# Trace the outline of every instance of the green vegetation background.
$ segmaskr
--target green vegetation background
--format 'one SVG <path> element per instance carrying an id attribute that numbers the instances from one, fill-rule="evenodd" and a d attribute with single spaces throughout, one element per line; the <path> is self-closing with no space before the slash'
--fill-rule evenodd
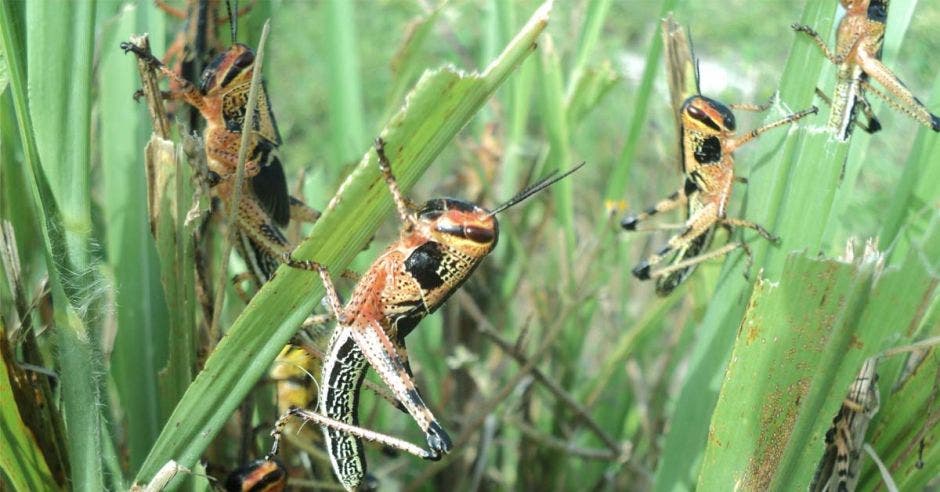
<path id="1" fill-rule="evenodd" d="M 451 92 L 428 82 L 420 105 L 394 117 L 423 72 L 447 65 L 482 72 L 523 26 L 539 2 L 459 1 L 434 8 L 421 1 L 334 2 L 258 2 L 240 21 L 240 41 L 256 47 L 264 20 L 272 19 L 263 70 L 284 143 L 280 149 L 292 189 L 303 171 L 303 198 L 321 211 L 353 169 L 355 185 L 343 199 L 364 208 L 319 223 L 307 251 L 341 269 L 382 223 L 374 239 L 347 267 L 361 273 L 397 233 L 388 199 L 366 185 L 378 181 L 367 151 L 382 129 L 424 151 L 403 151 L 403 181 L 414 201 L 450 195 L 494 205 L 540 174 L 585 160 L 588 166 L 550 193 L 501 216 L 501 244 L 457 296 L 409 337 L 410 354 L 422 393 L 460 445 L 443 462 L 430 463 L 369 448 L 370 468 L 385 489 L 636 490 L 743 486 L 750 489 L 806 487 L 822 451 L 825 432 L 864 357 L 938 332 L 937 287 L 940 262 L 940 162 L 935 136 L 886 107 L 877 111 L 885 129 L 872 137 L 857 131 L 848 147 L 831 143 L 823 132 L 826 108 L 795 131 L 778 130 L 737 153 L 736 173 L 751 181 L 736 188 L 731 213 L 756 220 L 785 239 L 780 248 L 754 242 L 756 264 L 745 281 L 740 253 L 703 267 L 671 297 L 658 300 L 629 270 L 666 237 L 622 234 L 610 201 L 625 200 L 628 211 L 647 206 L 679 186 L 673 122 L 660 52 L 659 19 L 670 9 L 689 31 L 702 64 L 702 93 L 727 102 L 764 102 L 778 90 L 792 111 L 813 104 L 812 87 L 831 87 L 832 69 L 811 44 L 791 33 L 790 22 L 804 21 L 827 33 L 840 14 L 831 0 L 799 2 L 577 1 L 556 4 L 537 46 L 452 141 L 441 136 L 464 125 L 463 116 L 441 117 L 442 103 L 486 91 L 482 82 Z M 155 54 L 162 53 L 181 25 L 145 2 L 44 2 L 4 2 L 0 67 L 0 215 L 14 233 L 20 268 L 5 264 L 0 296 L 3 333 L 14 340 L 3 360 L 24 360 L 34 337 L 38 356 L 29 360 L 58 373 L 40 420 L 65 416 L 56 452 L 22 422 L 23 402 L 0 397 L 5 445 L 0 446 L 2 478 L 14 487 L 62 488 L 64 474 L 73 488 L 124 488 L 132 479 L 146 480 L 171 457 L 191 467 L 212 439 L 203 429 L 223 429 L 207 456 L 227 467 L 268 448 L 271 384 L 262 380 L 252 392 L 259 408 L 250 418 L 261 429 L 245 447 L 240 428 L 213 404 L 257 385 L 250 377 L 202 396 L 195 382 L 169 427 L 163 427 L 195 375 L 197 308 L 186 292 L 184 263 L 167 264 L 165 246 L 155 245 L 147 225 L 143 150 L 151 130 L 145 107 L 130 98 L 140 84 L 134 60 L 117 48 L 131 33 L 150 32 Z M 882 408 L 869 433 L 902 489 L 924 485 L 938 475 L 936 357 L 931 351 L 913 384 L 892 390 L 901 362 L 893 361 L 882 372 Z M 931 109 L 940 110 L 939 6 L 932 2 L 895 0 L 891 8 L 884 60 Z M 262 375 L 277 347 L 252 328 L 269 322 L 283 338 L 302 318 L 299 285 L 309 286 L 306 311 L 319 302 L 314 276 L 291 271 L 246 308 L 228 291 L 221 326 L 246 328 L 228 340 L 231 351 L 247 354 L 245 374 Z M 424 442 L 411 419 L 367 393 L 360 414 L 367 427 Z M 838 262 L 848 238 L 878 238 L 883 261 Z M 517 362 L 479 331 L 483 326 L 514 344 L 534 363 Z M 881 480 L 869 459 L 863 467 L 862 488 L 873 489 Z M 245 367 L 222 354 L 213 362 L 234 377 Z M 621 449 L 614 449 L 585 423 L 581 407 Z M 738 129 L 757 127 L 763 116 L 739 115 Z M 407 135 L 425 117 L 440 130 Z M 52 303 L 34 301 L 46 275 Z M 914 468 L 921 439 L 926 468 Z M 561 402 L 559 387 L 579 405 Z M 229 272 L 243 269 L 234 255 Z"/>

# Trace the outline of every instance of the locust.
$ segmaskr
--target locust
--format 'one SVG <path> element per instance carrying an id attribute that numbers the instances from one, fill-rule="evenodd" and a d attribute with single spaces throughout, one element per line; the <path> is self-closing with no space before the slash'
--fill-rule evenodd
<path id="1" fill-rule="evenodd" d="M 240 288 L 242 280 L 250 278 L 258 288 L 273 276 L 279 264 L 279 258 L 291 250 L 291 245 L 281 230 L 292 220 L 314 222 L 320 214 L 289 194 L 284 170 L 277 152 L 281 139 L 265 87 L 262 82 L 249 138 L 245 176 L 237 209 L 233 245 L 247 264 L 248 271 L 232 279 L 237 291 L 246 302 L 249 296 Z M 125 42 L 121 48 L 135 53 L 173 81 L 164 97 L 184 101 L 199 111 L 205 121 L 204 140 L 213 202 L 222 205 L 223 212 L 230 208 L 233 198 L 238 159 L 255 56 L 249 47 L 236 43 L 216 56 L 204 70 L 197 86 L 178 75 L 150 53 Z M 316 391 L 300 367 L 319 367 L 301 346 L 287 345 L 270 371 L 278 389 L 278 398 L 288 404 L 315 399 Z M 206 310 L 208 318 L 212 316 L 212 308 Z M 207 6 L 210 11 L 215 11 L 215 4 Z M 200 10 L 207 7 L 201 2 Z"/>
<path id="2" fill-rule="evenodd" d="M 880 408 L 880 394 L 877 384 L 877 356 L 865 360 L 857 376 L 850 386 L 849 390 L 825 437 L 825 451 L 815 472 L 809 490 L 814 492 L 855 490 L 859 476 L 859 467 L 862 449 L 869 424 Z"/>
<path id="3" fill-rule="evenodd" d="M 940 133 L 940 117 L 933 114 L 911 92 L 904 84 L 881 60 L 889 0 L 839 0 L 846 12 L 838 26 L 835 49 L 831 50 L 819 34 L 809 26 L 797 23 L 791 24 L 791 28 L 810 37 L 827 59 L 837 67 L 837 79 L 833 96 L 831 100 L 817 89 L 817 94 L 832 105 L 828 125 L 837 140 L 846 142 L 856 124 L 868 132 L 873 133 L 881 130 L 881 124 L 874 114 L 865 94 L 872 93 L 883 99 L 889 106 L 908 115 L 921 124 Z M 864 113 L 868 121 L 865 126 L 856 121 L 859 109 Z M 883 87 L 883 92 L 870 84 L 873 79 Z"/>
<path id="4" fill-rule="evenodd" d="M 322 425 L 327 450 L 336 478 L 348 490 L 356 489 L 362 482 L 367 467 L 361 439 L 369 439 L 432 461 L 451 451 L 453 444 L 447 432 L 422 399 L 413 379 L 405 339 L 425 316 L 435 311 L 460 287 L 497 244 L 499 230 L 496 215 L 580 169 L 583 163 L 558 176 L 549 176 L 524 189 L 506 202 L 489 211 L 475 204 L 452 198 L 432 198 L 416 211 L 410 208 L 395 180 L 383 140 L 379 137 L 374 144 L 380 170 L 393 199 L 402 224 L 399 237 L 371 266 L 357 283 L 347 304 L 342 307 L 328 270 L 316 261 L 285 257 L 283 261 L 292 267 L 318 272 L 324 284 L 329 302 L 337 322 L 325 355 L 320 383 L 318 412 L 293 407 L 279 419 L 272 433 L 274 440 L 270 456 L 276 455 L 285 424 L 294 417 Z M 425 434 L 427 449 L 393 437 L 359 427 L 358 415 L 359 393 L 367 367 L 372 367 L 391 391 L 399 406 L 408 412 Z"/>
<path id="5" fill-rule="evenodd" d="M 245 169 L 246 178 L 236 214 L 235 246 L 248 265 L 251 274 L 259 285 L 271 277 L 279 264 L 278 259 L 291 250 L 291 246 L 281 230 L 291 219 L 303 222 L 314 222 L 321 214 L 289 194 L 285 175 L 277 150 L 282 142 L 270 104 L 267 92 L 262 83 L 250 136 Z M 198 86 L 179 76 L 150 53 L 131 43 L 122 43 L 121 48 L 145 60 L 177 84 L 180 89 L 167 91 L 163 97 L 173 100 L 181 100 L 199 110 L 207 125 L 203 133 L 209 170 L 209 183 L 214 197 L 219 199 L 224 209 L 230 206 L 234 192 L 234 182 L 255 56 L 253 50 L 244 44 L 236 43 L 215 57 L 203 72 Z"/>
<path id="6" fill-rule="evenodd" d="M 641 280 L 655 279 L 657 295 L 666 296 L 678 287 L 702 261 L 721 256 L 741 247 L 751 260 L 747 242 L 737 241 L 709 251 L 717 229 L 749 228 L 774 244 L 780 240 L 757 223 L 738 218 L 729 218 L 727 212 L 734 182 L 743 180 L 735 176 L 733 153 L 742 146 L 770 130 L 791 123 L 817 112 L 816 106 L 794 113 L 737 136 L 735 117 L 730 107 L 714 99 L 701 95 L 697 68 L 691 46 L 680 27 L 670 18 L 665 21 L 664 36 L 670 59 L 681 66 L 666 66 L 670 73 L 673 101 L 682 101 L 677 110 L 679 137 L 679 158 L 684 180 L 678 190 L 641 213 L 627 215 L 621 221 L 621 227 L 627 231 L 650 230 L 637 227 L 657 214 L 685 207 L 685 220 L 680 224 L 659 225 L 656 229 L 679 229 L 662 248 L 635 266 L 631 273 Z M 738 109 L 761 111 L 770 106 L 736 105 Z M 652 268 L 671 255 L 670 265 L 657 269 Z M 686 92 L 692 94 L 682 99 L 678 96 Z"/>
<path id="7" fill-rule="evenodd" d="M 810 492 L 849 492 L 855 490 L 859 482 L 863 453 L 870 424 L 880 409 L 883 402 L 879 386 L 878 364 L 885 358 L 900 354 L 908 354 L 905 369 L 895 381 L 889 395 L 905 384 L 910 384 L 907 380 L 919 367 L 940 341 L 940 337 L 934 335 L 908 345 L 891 348 L 865 359 L 842 402 L 825 435 L 825 447 L 809 487 Z M 914 441 L 923 449 L 924 433 L 930 424 L 925 423 L 921 431 L 914 433 Z M 925 403 L 928 414 L 932 412 L 932 402 L 928 399 Z M 873 459 L 877 456 L 873 448 L 867 448 Z M 912 449 L 915 445 L 911 444 L 908 449 Z"/>

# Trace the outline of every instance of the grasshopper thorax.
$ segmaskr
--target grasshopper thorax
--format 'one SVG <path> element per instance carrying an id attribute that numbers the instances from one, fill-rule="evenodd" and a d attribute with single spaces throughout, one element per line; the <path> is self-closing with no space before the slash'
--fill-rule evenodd
<path id="1" fill-rule="evenodd" d="M 250 83 L 253 71 L 255 56 L 253 50 L 244 44 L 236 43 L 224 52 L 218 54 L 203 71 L 200 82 L 200 91 L 205 95 L 209 95 L 211 92 L 233 86 Z"/>
<path id="2" fill-rule="evenodd" d="M 429 239 L 448 246 L 474 257 L 482 257 L 489 253 L 496 245 L 498 238 L 498 223 L 495 217 L 483 208 L 468 202 L 451 198 L 439 198 L 430 200 L 423 206 L 417 216 L 419 228 L 425 230 Z"/>
<path id="3" fill-rule="evenodd" d="M 695 95 L 688 98 L 683 104 L 681 114 L 683 125 L 687 128 L 699 131 L 706 134 L 714 134 L 734 131 L 736 127 L 735 118 L 730 109 L 722 103 L 713 99 L 700 95 Z"/>

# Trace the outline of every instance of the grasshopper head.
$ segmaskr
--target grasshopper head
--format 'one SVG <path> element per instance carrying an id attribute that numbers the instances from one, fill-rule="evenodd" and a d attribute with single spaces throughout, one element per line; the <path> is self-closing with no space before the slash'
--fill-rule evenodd
<path id="1" fill-rule="evenodd" d="M 417 216 L 418 226 L 429 239 L 453 248 L 469 256 L 479 259 L 488 254 L 496 245 L 498 238 L 498 224 L 496 215 L 518 204 L 583 167 L 584 161 L 558 176 L 557 171 L 527 187 L 502 204 L 489 211 L 469 202 L 451 198 L 443 198 L 428 200 Z"/>
<path id="2" fill-rule="evenodd" d="M 707 135 L 714 135 L 734 131 L 736 127 L 734 116 L 729 108 L 720 102 L 700 95 L 696 95 L 688 98 L 683 104 L 681 113 L 682 123 L 685 128 L 697 131 Z"/>
<path id="3" fill-rule="evenodd" d="M 429 200 L 418 214 L 417 218 L 421 228 L 428 231 L 431 239 L 444 245 L 451 247 L 475 257 L 482 257 L 488 254 L 496 245 L 498 238 L 498 223 L 495 217 L 486 210 L 474 204 L 453 198 L 440 198 Z"/>
<path id="4" fill-rule="evenodd" d="M 217 55 L 210 63 L 203 72 L 200 83 L 200 90 L 204 94 L 234 86 L 250 83 L 253 71 L 255 55 L 252 49 L 245 45 L 236 42 L 227 50 Z"/>

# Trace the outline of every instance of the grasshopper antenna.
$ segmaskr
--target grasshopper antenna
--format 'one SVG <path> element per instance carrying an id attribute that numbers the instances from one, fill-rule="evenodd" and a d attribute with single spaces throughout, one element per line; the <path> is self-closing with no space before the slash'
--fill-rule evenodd
<path id="1" fill-rule="evenodd" d="M 231 43 L 235 45 L 237 38 L 237 20 L 238 4 L 238 0 L 226 0 L 226 7 L 228 12 L 230 24 L 231 39 Z"/>
<path id="2" fill-rule="evenodd" d="M 570 175 L 585 165 L 583 161 L 571 169 L 556 177 L 558 170 L 554 171 L 545 177 L 533 184 L 523 189 L 514 196 L 504 203 L 498 206 L 486 216 L 493 216 L 519 203 Z"/>
<path id="3" fill-rule="evenodd" d="M 695 56 L 694 45 L 691 30 L 687 25 L 685 31 L 689 34 L 687 34 L 689 49 L 694 66 L 695 74 L 695 86 L 696 94 L 701 95 L 700 82 L 701 78 L 700 73 L 700 60 Z"/>

